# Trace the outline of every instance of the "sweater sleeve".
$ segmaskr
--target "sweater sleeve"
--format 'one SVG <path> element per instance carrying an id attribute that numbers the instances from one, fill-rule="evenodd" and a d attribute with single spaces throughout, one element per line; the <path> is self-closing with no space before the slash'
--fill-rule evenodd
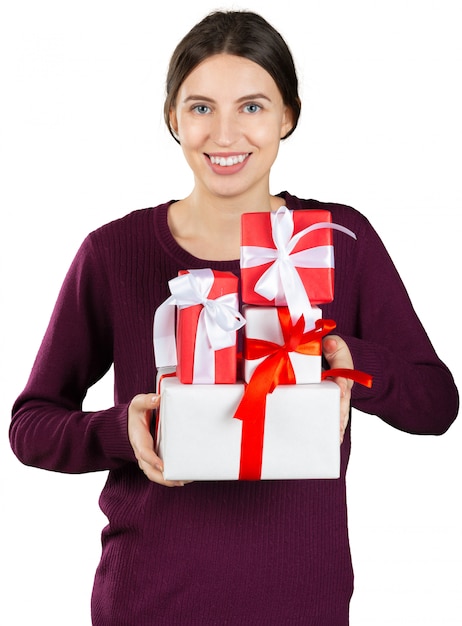
<path id="1" fill-rule="evenodd" d="M 13 451 L 24 464 L 61 472 L 76 473 L 113 469 L 135 459 L 128 437 L 127 428 L 128 405 L 121 405 L 95 412 L 82 411 L 82 406 L 87 390 L 107 372 L 112 363 L 112 321 L 109 282 L 104 275 L 104 266 L 93 248 L 91 234 L 82 244 L 66 276 L 26 386 L 14 404 L 10 432 L 10 440 Z"/>
<path id="2" fill-rule="evenodd" d="M 355 384 L 352 393 L 352 406 L 366 413 L 375 414 L 395 428 L 414 434 L 442 434 L 448 429 L 457 416 L 459 404 L 458 392 L 451 373 L 437 355 L 433 346 L 415 311 L 404 285 L 383 243 L 368 221 L 364 218 L 358 243 L 358 252 L 355 269 L 349 277 L 344 277 L 349 290 L 350 310 L 354 312 L 354 332 L 339 333 L 346 341 L 352 354 L 355 368 L 367 372 L 373 376 L 373 385 L 371 389 Z"/>

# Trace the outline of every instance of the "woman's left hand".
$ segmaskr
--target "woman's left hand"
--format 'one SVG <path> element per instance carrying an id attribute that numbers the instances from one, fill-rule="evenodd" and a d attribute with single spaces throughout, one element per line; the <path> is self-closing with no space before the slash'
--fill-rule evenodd
<path id="1" fill-rule="evenodd" d="M 353 359 L 347 344 L 342 338 L 336 335 L 327 335 L 323 340 L 323 354 L 331 369 L 338 368 L 354 369 Z M 353 385 L 353 381 L 344 377 L 332 377 L 332 380 L 339 385 L 341 391 L 340 408 L 340 442 L 343 441 L 344 435 L 348 422 L 350 409 L 351 389 Z"/>

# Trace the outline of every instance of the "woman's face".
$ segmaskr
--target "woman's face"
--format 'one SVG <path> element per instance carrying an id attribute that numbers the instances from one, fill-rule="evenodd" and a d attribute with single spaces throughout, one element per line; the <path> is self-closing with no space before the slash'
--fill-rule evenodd
<path id="1" fill-rule="evenodd" d="M 292 117 L 289 108 L 284 105 L 279 89 L 271 76 L 258 64 L 242 57 L 222 54 L 210 57 L 197 66 L 187 77 L 179 89 L 175 107 L 171 112 L 171 124 L 178 136 L 186 159 L 195 176 L 196 189 L 220 197 L 234 197 L 253 191 L 269 194 L 269 173 L 278 151 L 280 140 L 292 127 Z"/>

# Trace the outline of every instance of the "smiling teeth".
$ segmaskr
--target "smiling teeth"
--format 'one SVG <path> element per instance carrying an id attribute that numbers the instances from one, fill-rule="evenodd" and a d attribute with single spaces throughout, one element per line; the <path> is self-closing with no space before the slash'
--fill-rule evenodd
<path id="1" fill-rule="evenodd" d="M 237 156 L 223 157 L 210 156 L 211 163 L 217 165 L 223 166 L 225 167 L 235 165 L 244 161 L 248 156 L 248 154 L 242 154 Z"/>

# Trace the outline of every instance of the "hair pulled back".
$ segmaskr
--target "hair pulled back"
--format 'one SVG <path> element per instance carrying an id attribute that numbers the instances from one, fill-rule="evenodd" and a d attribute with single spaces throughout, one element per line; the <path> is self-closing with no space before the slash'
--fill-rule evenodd
<path id="1" fill-rule="evenodd" d="M 298 80 L 292 55 L 286 43 L 278 31 L 259 15 L 249 11 L 216 11 L 207 16 L 193 27 L 179 43 L 175 49 L 170 61 L 166 82 L 166 97 L 164 105 L 164 118 L 170 133 L 177 142 L 178 140 L 170 124 L 170 110 L 175 107 L 177 94 L 182 84 L 189 74 L 203 61 L 216 54 L 228 54 L 243 57 L 258 64 L 270 74 L 278 87 L 284 102 L 292 111 L 293 125 L 291 129 L 282 139 L 288 138 L 296 128 L 300 114 L 301 102 L 298 93 Z"/>

